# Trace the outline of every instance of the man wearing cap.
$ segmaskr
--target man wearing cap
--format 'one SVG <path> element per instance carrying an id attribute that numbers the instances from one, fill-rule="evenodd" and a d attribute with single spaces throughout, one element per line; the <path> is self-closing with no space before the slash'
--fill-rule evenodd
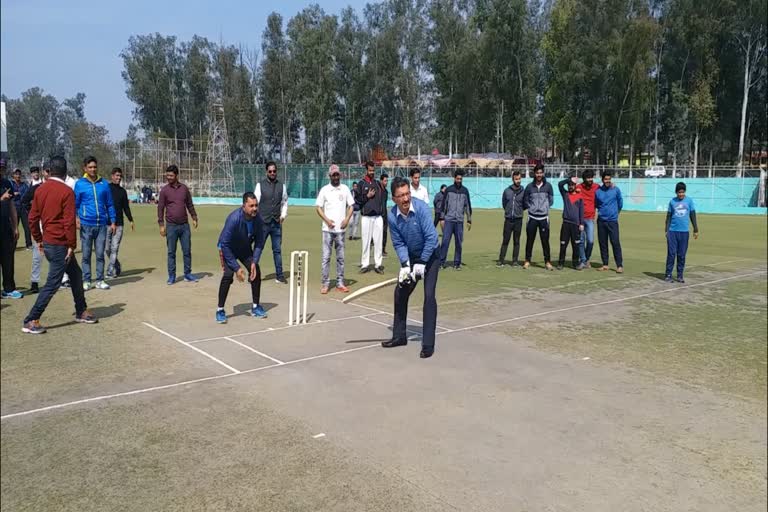
<path id="1" fill-rule="evenodd" d="M 315 205 L 319 217 L 323 220 L 322 229 L 322 247 L 321 294 L 327 294 L 330 286 L 330 266 L 331 252 L 335 246 L 336 255 L 336 290 L 345 293 L 349 291 L 344 282 L 344 263 L 345 232 L 353 213 L 353 206 L 355 202 L 349 189 L 346 185 L 341 183 L 341 177 L 338 165 L 330 165 L 329 172 L 330 183 L 322 187 L 318 194 Z"/>
<path id="2" fill-rule="evenodd" d="M 424 292 L 421 358 L 430 358 L 434 351 L 437 311 L 436 288 L 441 259 L 438 249 L 438 237 L 428 205 L 420 200 L 412 200 L 408 180 L 401 177 L 394 177 L 391 186 L 392 197 L 395 204 L 388 212 L 392 243 L 401 266 L 399 274 L 399 282 L 394 291 L 394 307 L 393 336 L 391 340 L 382 342 L 382 346 L 386 348 L 407 345 L 406 324 L 409 298 L 416 286 L 417 281 L 421 280 L 424 284 Z"/>

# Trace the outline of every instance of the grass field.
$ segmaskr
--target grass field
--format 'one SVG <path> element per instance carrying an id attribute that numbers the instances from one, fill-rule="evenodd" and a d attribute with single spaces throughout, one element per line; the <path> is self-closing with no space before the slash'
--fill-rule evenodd
<path id="1" fill-rule="evenodd" d="M 50 332 L 37 337 L 20 334 L 21 320 L 35 298 L 2 302 L 2 510 L 764 510 L 766 505 L 766 393 L 767 379 L 766 222 L 764 217 L 700 216 L 701 239 L 691 241 L 685 285 L 663 283 L 665 245 L 662 214 L 624 213 L 621 220 L 625 273 L 543 269 L 538 241 L 531 270 L 495 267 L 503 220 L 500 211 L 477 211 L 465 238 L 463 271 L 443 270 L 438 282 L 439 326 L 436 356 L 426 362 L 417 359 L 418 344 L 393 351 L 376 348 L 389 334 L 392 289 L 377 292 L 352 305 L 341 305 L 338 293 L 320 296 L 320 222 L 312 208 L 292 208 L 284 227 L 284 261 L 287 268 L 291 250 L 310 250 L 310 325 L 286 329 L 288 287 L 266 280 L 261 297 L 270 318 L 258 321 L 245 315 L 250 298 L 244 285 L 232 288 L 226 327 L 213 322 L 219 275 L 216 239 L 229 207 L 199 206 L 200 226 L 193 234 L 193 270 L 202 281 L 166 286 L 164 241 L 158 236 L 154 207 L 134 205 L 138 231 L 124 235 L 121 256 L 124 272 L 109 291 L 88 291 L 87 300 L 101 321 L 96 327 L 71 323 L 71 295 L 58 292 L 43 320 Z M 347 242 L 347 282 L 352 289 L 383 279 L 374 273 L 359 275 L 360 242 Z M 30 252 L 17 250 L 17 284 L 28 286 Z M 421 296 L 418 290 L 412 299 L 410 328 L 418 334 Z M 398 265 L 390 245 L 385 277 L 395 276 Z M 263 273 L 271 275 L 274 269 L 268 249 L 262 260 Z M 559 219 L 553 221 L 551 243 L 556 258 Z"/>

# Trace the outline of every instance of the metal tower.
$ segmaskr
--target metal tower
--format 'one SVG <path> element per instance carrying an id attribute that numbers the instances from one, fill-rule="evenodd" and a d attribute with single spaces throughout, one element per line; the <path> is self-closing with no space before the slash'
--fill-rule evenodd
<path id="1" fill-rule="evenodd" d="M 208 196 L 234 196 L 235 192 L 233 168 L 223 105 L 219 100 L 213 104 L 205 164 L 205 170 L 201 184 L 202 194 Z"/>

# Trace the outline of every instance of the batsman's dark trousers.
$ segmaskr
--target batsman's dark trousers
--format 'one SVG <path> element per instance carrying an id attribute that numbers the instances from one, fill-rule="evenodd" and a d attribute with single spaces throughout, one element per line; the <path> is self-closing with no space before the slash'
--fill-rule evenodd
<path id="1" fill-rule="evenodd" d="M 682 279 L 684 271 L 687 251 L 689 242 L 689 232 L 684 232 L 668 231 L 667 236 L 667 246 L 668 246 L 665 275 L 671 277 L 675 260 L 677 260 L 677 277 Z"/>
<path id="2" fill-rule="evenodd" d="M 219 251 L 221 265 L 223 273 L 220 284 L 218 295 L 218 308 L 224 308 L 229 291 L 234 279 L 235 272 L 226 265 L 223 253 Z M 260 297 L 261 277 L 261 270 L 257 263 L 256 268 L 257 276 L 254 280 L 249 282 L 251 286 L 252 300 L 253 304 L 259 304 Z M 238 260 L 244 265 L 247 277 L 250 270 L 252 259 L 249 258 L 244 260 Z"/>
<path id="3" fill-rule="evenodd" d="M 608 244 L 609 238 L 613 251 L 614 259 L 617 267 L 623 267 L 623 260 L 622 251 L 619 234 L 619 225 L 617 221 L 604 221 L 598 218 L 598 236 L 601 258 L 603 266 L 608 266 L 609 260 L 609 253 Z"/>
<path id="4" fill-rule="evenodd" d="M 437 312 L 436 288 L 440 266 L 440 259 L 436 251 L 426 265 L 425 275 L 422 280 L 424 285 L 423 323 L 422 328 L 422 349 L 434 349 Z M 394 313 L 393 340 L 407 340 L 407 315 L 409 298 L 418 283 L 414 281 L 408 284 L 396 285 L 394 293 Z"/>
<path id="5" fill-rule="evenodd" d="M 521 232 L 522 228 L 522 217 L 513 219 L 505 218 L 503 230 L 503 238 L 500 250 L 499 261 L 503 262 L 506 256 L 511 236 L 513 241 L 513 261 L 517 262 L 519 257 Z"/>
<path id="6" fill-rule="evenodd" d="M 579 265 L 580 255 L 581 233 L 577 224 L 567 222 L 563 222 L 560 233 L 560 246 L 558 262 L 560 266 L 564 266 L 566 254 L 568 244 L 570 243 L 572 248 L 572 259 L 574 268 Z"/>
<path id="7" fill-rule="evenodd" d="M 550 241 L 550 227 L 548 219 L 537 220 L 529 217 L 526 226 L 526 249 L 525 260 L 530 262 L 532 257 L 532 253 L 537 231 L 539 232 L 545 263 L 551 262 Z"/>

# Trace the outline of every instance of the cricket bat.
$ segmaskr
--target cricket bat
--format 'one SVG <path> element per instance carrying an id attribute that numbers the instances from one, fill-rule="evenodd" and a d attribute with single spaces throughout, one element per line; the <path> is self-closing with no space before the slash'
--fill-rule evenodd
<path id="1" fill-rule="evenodd" d="M 348 303 L 372 292 L 381 288 L 396 284 L 398 283 L 398 278 L 396 277 L 394 278 L 388 279 L 382 282 L 367 286 L 353 292 L 342 299 L 342 303 Z"/>

